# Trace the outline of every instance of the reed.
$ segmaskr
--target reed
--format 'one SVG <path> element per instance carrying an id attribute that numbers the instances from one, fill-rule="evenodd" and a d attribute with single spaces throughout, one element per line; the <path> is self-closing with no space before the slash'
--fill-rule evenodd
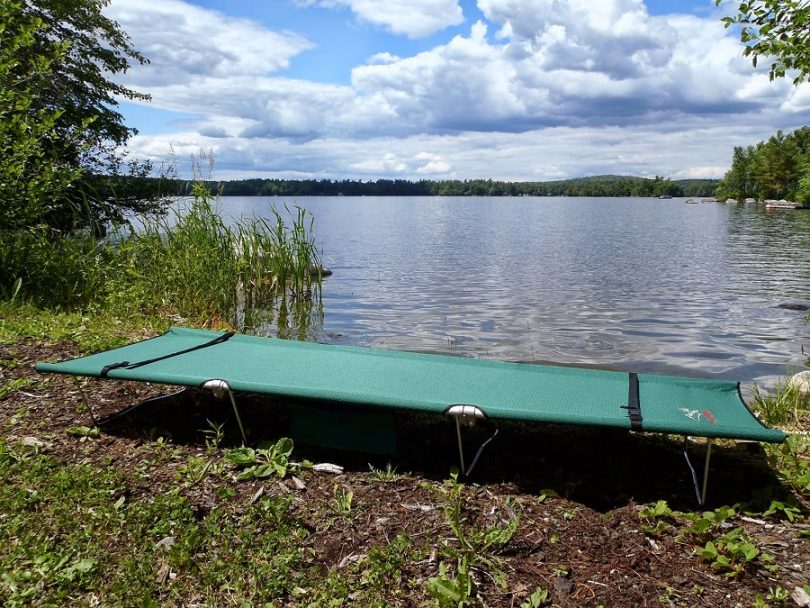
<path id="1" fill-rule="evenodd" d="M 110 280 L 113 288 L 109 290 L 108 303 L 113 310 L 125 313 L 134 305 L 142 312 L 177 315 L 201 324 L 225 323 L 242 328 L 253 324 L 262 310 L 275 308 L 278 299 L 307 300 L 319 295 L 320 275 L 310 270 L 320 267 L 320 258 L 312 236 L 312 221 L 305 210 L 298 208 L 290 223 L 281 212 L 274 210 L 273 222 L 263 219 L 240 220 L 228 226 L 217 211 L 216 201 L 203 194 L 198 193 L 186 208 L 181 207 L 167 216 L 147 219 L 138 233 L 133 233 L 117 248 L 118 275 Z"/>

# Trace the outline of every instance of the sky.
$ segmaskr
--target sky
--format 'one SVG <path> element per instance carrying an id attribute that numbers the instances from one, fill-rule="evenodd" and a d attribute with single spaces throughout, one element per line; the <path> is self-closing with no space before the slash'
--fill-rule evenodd
<path id="1" fill-rule="evenodd" d="M 149 103 L 120 100 L 126 124 L 139 130 L 128 146 L 133 157 L 152 160 L 158 168 L 174 162 L 182 176 L 189 177 L 192 157 L 210 153 L 214 159 L 214 179 L 271 178 L 304 179 L 485 179 L 543 181 L 606 174 L 677 178 L 720 178 L 730 165 L 733 147 L 755 144 L 781 129 L 787 132 L 810 123 L 810 83 L 795 88 L 789 79 L 769 81 L 767 60 L 754 69 L 733 31 L 725 30 L 719 18 L 733 12 L 729 1 L 717 7 L 711 0 L 293 0 L 112 0 L 104 14 L 118 22 L 151 64 L 134 67 L 116 80 L 152 97 Z"/>

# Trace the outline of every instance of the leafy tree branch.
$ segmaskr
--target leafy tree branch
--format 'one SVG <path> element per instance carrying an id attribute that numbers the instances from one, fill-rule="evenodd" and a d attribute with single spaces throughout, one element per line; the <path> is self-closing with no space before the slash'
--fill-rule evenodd
<path id="1" fill-rule="evenodd" d="M 794 86 L 810 78 L 810 2 L 806 0 L 753 0 L 739 3 L 734 15 L 721 19 L 727 28 L 740 26 L 740 41 L 745 45 L 743 56 L 750 57 L 755 68 L 759 58 L 767 58 L 772 61 L 769 74 L 771 80 L 795 74 L 793 80 Z M 717 6 L 723 0 L 715 0 Z"/>

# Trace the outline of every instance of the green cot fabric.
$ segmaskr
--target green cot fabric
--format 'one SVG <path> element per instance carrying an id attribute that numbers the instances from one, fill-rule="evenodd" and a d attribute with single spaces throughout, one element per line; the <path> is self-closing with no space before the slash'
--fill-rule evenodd
<path id="1" fill-rule="evenodd" d="M 221 343 L 131 369 L 120 367 L 108 371 L 109 378 L 198 387 L 210 379 L 224 379 L 234 391 L 244 391 L 329 401 L 441 413 L 454 404 L 477 405 L 489 418 L 581 425 L 590 425 L 629 429 L 629 374 L 610 371 L 528 364 L 300 342 L 237 334 Z M 765 427 L 751 414 L 740 397 L 738 383 L 639 374 L 639 396 L 643 430 L 706 437 L 721 437 L 779 443 L 786 437 L 781 431 Z M 39 363 L 37 371 L 101 377 L 103 367 L 126 361 L 134 364 L 205 344 L 222 333 L 174 327 L 161 336 L 117 349 L 59 363 Z"/>

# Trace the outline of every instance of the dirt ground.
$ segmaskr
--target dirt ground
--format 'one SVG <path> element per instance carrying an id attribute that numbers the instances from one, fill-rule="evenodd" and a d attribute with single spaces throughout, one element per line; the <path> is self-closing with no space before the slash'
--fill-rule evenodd
<path id="1" fill-rule="evenodd" d="M 604 607 L 677 606 L 749 607 L 777 586 L 790 591 L 810 583 L 810 528 L 803 517 L 793 521 L 739 514 L 722 526 L 743 527 L 759 549 L 774 556 L 778 569 L 752 568 L 735 577 L 724 576 L 694 552 L 702 543 L 680 537 L 676 528 L 654 536 L 644 531 L 639 509 L 665 499 L 673 510 L 695 511 L 695 490 L 678 441 L 661 436 L 600 430 L 501 424 L 498 435 L 486 449 L 465 490 L 465 510 L 471 522 L 494 513 L 521 513 L 519 530 L 501 554 L 510 586 L 507 594 L 482 573 L 478 582 L 481 604 L 488 606 L 519 606 L 518 599 L 538 586 L 548 589 L 551 605 Z M 130 496 L 145 496 L 177 484 L 177 460 L 151 466 L 148 484 L 130 474 L 145 456 L 139 447 L 160 437 L 169 439 L 182 458 L 202 453 L 209 420 L 224 423 L 223 449 L 242 443 L 228 402 L 189 392 L 167 400 L 144 401 L 174 391 L 173 387 L 39 375 L 32 369 L 35 362 L 59 360 L 77 355 L 71 344 L 45 345 L 31 342 L 0 347 L 0 385 L 19 379 L 30 380 L 0 402 L 0 432 L 7 443 L 40 441 L 43 451 L 64 461 L 114 467 L 128 477 Z M 313 533 L 307 540 L 325 568 L 341 568 L 370 546 L 379 546 L 401 531 L 415 538 L 446 538 L 449 532 L 442 510 L 436 506 L 435 489 L 458 461 L 455 429 L 447 420 L 415 419 L 397 415 L 397 453 L 383 456 L 295 445 L 294 459 L 339 464 L 345 471 L 338 478 L 364 506 L 362 519 L 319 535 L 319 521 L 311 521 Z M 754 496 L 778 497 L 790 494 L 777 481 L 759 445 L 725 443 L 714 447 L 706 508 L 750 502 Z M 312 472 L 303 484 L 274 480 L 236 483 L 230 478 L 212 478 L 183 491 L 202 517 L 223 502 L 221 486 L 236 487 L 235 501 L 248 501 L 258 493 L 294 492 L 300 513 L 315 512 L 310 506 L 332 498 L 336 475 Z M 284 407 L 256 398 L 240 399 L 242 416 L 252 441 L 282 436 L 288 431 Z M 405 578 L 419 582 L 437 574 L 435 555 L 405 566 Z M 384 469 L 389 462 L 405 475 L 390 483 L 374 483 L 368 464 Z M 69 426 L 97 424 L 101 427 L 101 436 L 87 442 L 67 433 Z M 495 430 L 487 425 L 464 434 L 469 454 Z M 705 446 L 691 442 L 690 455 L 700 474 Z M 430 598 L 416 586 L 403 605 L 421 605 Z M 85 397 L 92 410 L 92 418 L 84 406 Z M 783 605 L 798 605 L 789 598 Z"/>

